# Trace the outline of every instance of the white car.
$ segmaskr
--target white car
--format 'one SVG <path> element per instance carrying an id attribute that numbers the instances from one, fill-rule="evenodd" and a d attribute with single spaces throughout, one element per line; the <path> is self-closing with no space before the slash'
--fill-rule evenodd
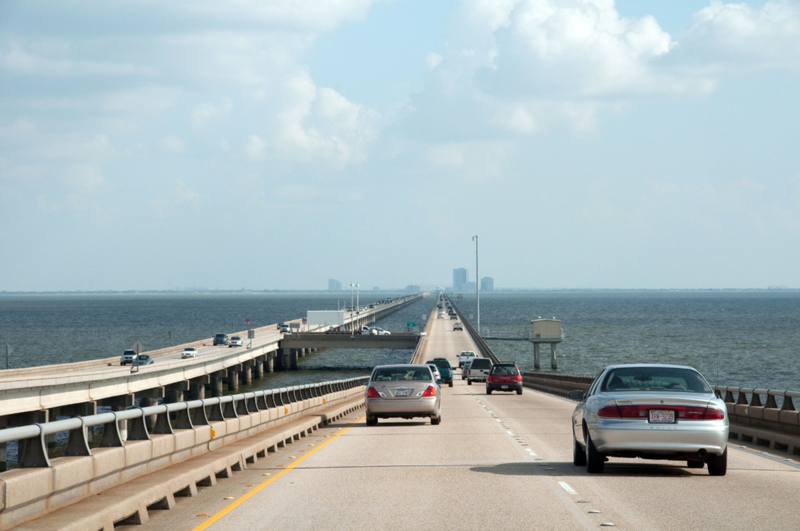
<path id="1" fill-rule="evenodd" d="M 239 336 L 232 336 L 229 343 L 229 347 L 239 347 L 243 346 L 243 339 Z"/>
<path id="2" fill-rule="evenodd" d="M 182 351 L 181 355 L 181 359 L 191 358 L 195 358 L 197 354 L 197 349 L 194 347 L 187 347 Z"/>

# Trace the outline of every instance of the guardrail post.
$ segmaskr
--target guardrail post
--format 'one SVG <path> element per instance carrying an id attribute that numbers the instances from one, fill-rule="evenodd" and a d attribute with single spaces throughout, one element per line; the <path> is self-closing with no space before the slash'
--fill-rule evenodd
<path id="1" fill-rule="evenodd" d="M 124 445 L 120 429 L 120 422 L 128 422 L 124 420 L 119 422 L 117 412 L 112 412 L 114 419 L 113 421 L 103 424 L 103 432 L 99 447 L 123 447 Z M 70 442 L 72 442 L 73 432 L 70 432 Z"/>
<path id="2" fill-rule="evenodd" d="M 186 409 L 182 409 L 176 412 L 176 419 L 173 428 L 176 429 L 193 429 L 193 425 L 189 411 L 188 405 Z M 201 407 L 196 409 L 202 409 Z"/>
<path id="3" fill-rule="evenodd" d="M 222 408 L 223 418 L 238 418 L 238 416 L 233 399 L 229 400 L 231 401 L 226 402 Z"/>
<path id="4" fill-rule="evenodd" d="M 68 440 L 64 455 L 67 456 L 90 456 L 91 452 L 87 436 L 87 430 L 84 419 L 79 417 L 81 424 L 80 428 L 74 429 L 69 431 Z"/>
<path id="5" fill-rule="evenodd" d="M 244 400 L 246 405 L 246 409 L 248 413 L 254 413 L 259 411 L 258 401 L 256 396 L 252 396 Z"/>
<path id="6" fill-rule="evenodd" d="M 262 394 L 257 395 L 256 400 L 256 404 L 258 409 L 261 410 L 265 410 L 269 408 L 270 407 L 267 402 L 266 397 L 267 399 L 267 394 L 264 392 L 259 392 Z"/>
<path id="7" fill-rule="evenodd" d="M 202 405 L 194 409 L 191 420 L 193 426 L 207 425 L 209 424 L 209 420 L 206 414 L 205 406 Z"/>
<path id="8" fill-rule="evenodd" d="M 38 436 L 27 439 L 19 463 L 19 468 L 35 468 L 50 467 L 50 462 L 46 446 L 46 440 L 43 431 L 42 424 L 35 424 L 39 429 L 39 434 Z"/>
<path id="9" fill-rule="evenodd" d="M 128 440 L 150 440 L 150 437 L 147 426 L 147 420 L 144 415 L 143 408 L 132 408 L 139 410 L 140 416 L 131 420 L 131 428 L 128 434 Z"/>
<path id="10" fill-rule="evenodd" d="M 249 413 L 247 406 L 246 399 L 242 398 L 235 400 L 235 407 L 237 416 L 247 416 Z"/>
<path id="11" fill-rule="evenodd" d="M 268 408 L 275 408 L 279 405 L 276 400 L 276 397 L 274 391 L 270 391 L 269 394 L 265 394 L 265 401 L 267 405 Z"/>
<path id="12" fill-rule="evenodd" d="M 156 421 L 155 425 L 151 433 L 154 434 L 174 434 L 171 424 L 169 416 L 169 412 L 168 408 L 164 404 L 165 412 L 157 414 Z"/>
<path id="13" fill-rule="evenodd" d="M 210 421 L 224 421 L 225 417 L 223 409 L 223 404 L 218 401 L 217 403 L 212 405 L 209 412 L 208 419 Z"/>

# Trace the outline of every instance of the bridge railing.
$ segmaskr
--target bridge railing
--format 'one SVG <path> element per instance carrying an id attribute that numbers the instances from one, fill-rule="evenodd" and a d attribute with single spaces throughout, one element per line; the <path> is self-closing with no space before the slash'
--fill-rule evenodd
<path id="1" fill-rule="evenodd" d="M 98 448 L 123 447 L 125 443 L 119 429 L 119 421 L 131 421 L 127 441 L 150 440 L 150 434 L 173 434 L 174 430 L 189 429 L 216 421 L 221 421 L 326 395 L 366 384 L 368 377 L 355 378 L 243 393 L 206 399 L 178 402 L 147 407 L 136 407 L 124 410 L 0 430 L 0 443 L 15 441 L 26 441 L 18 464 L 20 468 L 51 467 L 47 446 L 47 437 L 60 432 L 68 432 L 68 439 L 64 456 L 92 456 L 88 429 L 100 425 L 104 426 Z M 150 431 L 147 426 L 147 418 L 156 416 L 154 428 Z"/>

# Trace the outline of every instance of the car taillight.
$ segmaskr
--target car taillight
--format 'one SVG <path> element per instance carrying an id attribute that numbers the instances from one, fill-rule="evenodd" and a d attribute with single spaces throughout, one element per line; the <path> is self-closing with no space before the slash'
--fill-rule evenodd
<path id="1" fill-rule="evenodd" d="M 720 420 L 725 418 L 725 412 L 722 410 L 715 407 L 711 407 L 707 407 L 703 417 L 704 420 Z"/>
<path id="2" fill-rule="evenodd" d="M 487 380 L 488 382 L 492 382 L 493 380 L 492 381 L 492 376 L 490 376 L 492 375 L 488 376 Z"/>
<path id="3" fill-rule="evenodd" d="M 620 418 L 621 416 L 619 409 L 615 406 L 607 406 L 600 409 L 598 413 L 598 416 L 606 418 Z"/>
<path id="4" fill-rule="evenodd" d="M 367 397 L 372 398 L 380 398 L 380 394 L 378 392 L 375 388 L 370 386 L 367 391 Z"/>
<path id="5" fill-rule="evenodd" d="M 434 386 L 429 386 L 422 395 L 423 397 L 427 397 L 436 396 L 436 390 Z"/>
<path id="6" fill-rule="evenodd" d="M 521 374 L 518 374 L 517 377 L 517 382 L 522 382 L 523 380 Z"/>

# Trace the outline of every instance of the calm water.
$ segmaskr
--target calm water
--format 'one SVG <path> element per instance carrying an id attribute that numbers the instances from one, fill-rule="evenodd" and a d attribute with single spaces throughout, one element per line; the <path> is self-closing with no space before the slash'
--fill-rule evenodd
<path id="1" fill-rule="evenodd" d="M 531 319 L 539 316 L 560 318 L 567 338 L 558 346 L 559 373 L 591 375 L 610 362 L 663 362 L 693 365 L 713 383 L 800 390 L 800 292 L 623 292 L 552 292 L 529 294 L 483 294 L 481 298 L 482 334 L 494 336 L 527 336 Z M 305 315 L 306 310 L 336 309 L 338 304 L 349 304 L 349 293 L 331 294 L 152 295 L 60 296 L 0 296 L 0 346 L 9 343 L 15 348 L 10 361 L 14 368 L 116 356 L 138 340 L 149 350 L 209 337 L 216 333 L 242 330 L 248 317 L 254 328 Z M 364 375 L 376 364 L 408 361 L 411 350 L 326 350 L 299 360 L 300 371 L 274 374 L 258 382 L 256 389 Z M 380 321 L 378 325 L 395 332 L 404 331 L 407 320 L 422 324 L 436 299 L 426 298 Z M 533 370 L 532 346 L 528 342 L 488 341 L 500 359 L 516 361 L 524 370 Z M 475 314 L 474 296 L 456 302 L 466 315 Z M 549 371 L 549 347 L 542 348 L 543 371 Z M 364 293 L 360 300 L 366 303 L 385 297 L 381 294 Z"/>
<path id="2" fill-rule="evenodd" d="M 650 362 L 688 364 L 698 369 L 713 383 L 742 386 L 800 390 L 800 292 L 628 292 L 556 293 L 532 294 L 482 294 L 481 299 L 481 327 L 483 336 L 527 336 L 531 319 L 539 317 L 561 319 L 566 340 L 558 346 L 559 374 L 595 375 L 603 366 L 612 363 Z M 515 361 L 525 370 L 533 370 L 533 348 L 528 342 L 486 341 L 501 359 Z M 466 315 L 475 314 L 475 298 L 465 296 L 458 306 Z M 550 346 L 543 346 L 541 359 L 544 372 L 550 371 Z"/>

